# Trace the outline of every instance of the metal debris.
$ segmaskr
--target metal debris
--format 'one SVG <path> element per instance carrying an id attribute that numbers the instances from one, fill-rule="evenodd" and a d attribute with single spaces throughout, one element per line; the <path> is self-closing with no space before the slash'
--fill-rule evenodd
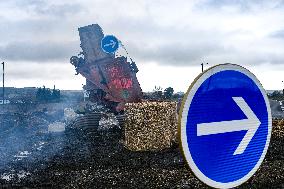
<path id="1" fill-rule="evenodd" d="M 76 118 L 80 116 L 71 108 L 65 108 L 64 111 L 64 118 L 65 122 L 67 125 L 73 122 L 73 120 L 74 122 Z"/>
<path id="2" fill-rule="evenodd" d="M 65 131 L 65 123 L 61 122 L 56 122 L 49 124 L 48 128 L 48 132 L 61 132 Z"/>
<path id="3" fill-rule="evenodd" d="M 98 131 L 106 131 L 111 129 L 115 127 L 116 127 L 120 128 L 118 120 L 117 120 L 115 115 L 112 113 L 105 113 L 104 115 L 103 113 L 101 120 L 100 118 L 99 124 Z"/>
<path id="4" fill-rule="evenodd" d="M 70 188 L 199 188 L 209 188 L 193 175 L 181 156 L 179 148 L 175 147 L 160 151 L 133 152 L 125 149 L 120 142 L 121 138 L 120 134 L 114 134 L 102 135 L 98 132 L 94 132 L 90 135 L 77 129 L 73 131 L 67 128 L 63 137 L 56 135 L 34 134 L 30 132 L 25 133 L 23 141 L 29 144 L 37 144 L 23 146 L 21 152 L 27 151 L 32 154 L 20 161 L 2 162 L 1 177 L 0 181 L 3 188 L 41 188 L 45 189 Z M 284 133 L 283 120 L 274 120 L 272 136 L 266 157 L 256 174 L 243 185 L 237 188 L 284 188 Z M 19 150 L 15 149 L 13 153 L 0 148 L 1 156 L 3 161 L 9 157 L 19 153 Z M 29 174 L 25 177 L 18 179 L 22 170 Z M 40 152 L 36 148 L 44 143 L 44 148 Z"/>

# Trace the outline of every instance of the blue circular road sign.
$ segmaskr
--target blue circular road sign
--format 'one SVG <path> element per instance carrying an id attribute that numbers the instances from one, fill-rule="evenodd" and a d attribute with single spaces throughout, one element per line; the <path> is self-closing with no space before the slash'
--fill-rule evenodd
<path id="1" fill-rule="evenodd" d="M 272 127 L 271 111 L 268 99 L 265 91 L 255 76 L 246 69 L 240 66 L 231 64 L 223 64 L 208 69 L 197 77 L 190 87 L 183 100 L 179 118 L 179 127 L 182 151 L 188 164 L 196 176 L 202 181 L 211 187 L 222 188 L 229 188 L 237 186 L 245 182 L 257 171 L 265 156 L 269 145 Z"/>
<path id="2" fill-rule="evenodd" d="M 101 41 L 101 47 L 104 52 L 109 53 L 113 53 L 118 49 L 119 45 L 118 39 L 115 36 L 111 35 L 106 35 Z"/>

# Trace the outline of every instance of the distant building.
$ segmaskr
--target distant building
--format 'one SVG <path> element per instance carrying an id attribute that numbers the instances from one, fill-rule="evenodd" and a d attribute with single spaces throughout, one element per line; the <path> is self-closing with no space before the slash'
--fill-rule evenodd
<path id="1" fill-rule="evenodd" d="M 21 88 L 9 87 L 5 87 L 5 99 L 9 100 L 9 103 L 16 103 L 20 100 L 29 98 L 32 102 L 35 98 L 37 89 L 36 87 L 27 87 Z M 4 88 L 0 87 L 0 99 L 3 95 L 2 90 Z M 2 103 L 3 105 L 3 102 Z"/>

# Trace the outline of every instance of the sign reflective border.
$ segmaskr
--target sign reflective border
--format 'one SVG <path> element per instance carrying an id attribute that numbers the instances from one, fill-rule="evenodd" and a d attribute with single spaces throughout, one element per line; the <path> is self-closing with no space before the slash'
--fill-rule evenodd
<path id="1" fill-rule="evenodd" d="M 229 188 L 238 186 L 248 180 L 257 170 L 265 157 L 270 141 L 272 126 L 271 112 L 269 102 L 265 91 L 260 83 L 254 75 L 246 69 L 240 66 L 231 64 L 223 64 L 212 67 L 200 74 L 191 85 L 184 97 L 179 116 L 179 130 L 181 146 L 184 157 L 189 166 L 195 175 L 202 181 L 211 187 L 222 188 Z"/>

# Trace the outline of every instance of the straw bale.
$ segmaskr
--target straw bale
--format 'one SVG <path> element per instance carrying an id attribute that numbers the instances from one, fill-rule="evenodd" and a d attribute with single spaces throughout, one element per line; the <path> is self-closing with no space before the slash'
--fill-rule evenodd
<path id="1" fill-rule="evenodd" d="M 273 124 L 272 129 L 272 134 L 279 137 L 284 137 L 284 119 L 273 119 L 272 126 Z"/>
<path id="2" fill-rule="evenodd" d="M 176 114 L 177 102 L 154 102 L 144 101 L 146 102 L 134 103 L 130 103 L 126 104 L 125 111 L 126 119 L 125 117 L 124 132 L 124 143 L 126 147 L 131 150 L 136 151 L 160 150 L 171 147 L 172 144 L 177 141 L 177 112 Z"/>

